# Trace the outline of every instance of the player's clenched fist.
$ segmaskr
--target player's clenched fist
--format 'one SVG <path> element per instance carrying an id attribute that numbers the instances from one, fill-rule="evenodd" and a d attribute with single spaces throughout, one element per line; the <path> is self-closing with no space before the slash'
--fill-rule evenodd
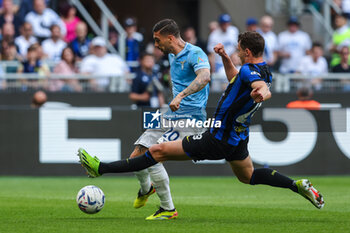
<path id="1" fill-rule="evenodd" d="M 215 54 L 216 53 L 221 56 L 225 56 L 226 54 L 226 50 L 225 52 L 224 45 L 220 43 L 218 44 L 214 47 Z"/>
<path id="2" fill-rule="evenodd" d="M 173 112 L 178 110 L 180 107 L 180 103 L 182 99 L 178 96 L 176 96 L 171 102 L 169 105 L 170 108 Z"/>

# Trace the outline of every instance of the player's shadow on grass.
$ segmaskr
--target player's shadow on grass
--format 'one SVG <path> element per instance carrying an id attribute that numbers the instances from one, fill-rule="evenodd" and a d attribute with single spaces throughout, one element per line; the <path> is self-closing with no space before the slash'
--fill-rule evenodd
<path id="1" fill-rule="evenodd" d="M 83 221 L 85 222 L 90 220 L 93 221 L 109 220 L 113 220 L 113 221 L 117 220 L 130 219 L 126 217 L 70 217 L 68 218 L 57 218 L 57 220 L 63 221 L 67 220 L 65 221 L 75 221 L 80 222 L 78 221 Z"/>

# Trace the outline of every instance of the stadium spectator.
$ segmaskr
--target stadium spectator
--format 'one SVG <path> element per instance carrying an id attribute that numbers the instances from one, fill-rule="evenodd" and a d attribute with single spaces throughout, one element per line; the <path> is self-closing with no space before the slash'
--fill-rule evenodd
<path id="1" fill-rule="evenodd" d="M 19 54 L 22 58 L 25 58 L 27 53 L 27 48 L 28 50 L 29 46 L 35 43 L 37 43 L 37 39 L 33 36 L 33 32 L 31 24 L 27 22 L 25 22 L 21 27 L 20 32 L 21 30 L 21 34 L 20 36 L 15 38 L 15 43 L 18 48 Z"/>
<path id="2" fill-rule="evenodd" d="M 63 49 L 60 62 L 56 65 L 54 69 L 54 73 L 59 74 L 68 75 L 72 75 L 78 72 L 78 70 L 76 66 L 75 56 L 71 48 L 69 47 L 67 47 Z"/>
<path id="3" fill-rule="evenodd" d="M 246 31 L 257 31 L 258 27 L 258 22 L 255 18 L 251 17 L 247 19 L 246 22 Z"/>
<path id="4" fill-rule="evenodd" d="M 341 59 L 340 64 L 336 65 L 337 66 L 332 67 L 331 71 L 337 73 L 346 73 L 350 72 L 350 67 L 348 62 L 349 60 L 349 47 L 347 46 L 342 46 L 340 50 L 340 57 Z"/>
<path id="5" fill-rule="evenodd" d="M 278 54 L 278 46 L 277 37 L 275 33 L 272 30 L 274 24 L 274 20 L 271 16 L 265 15 L 260 20 L 260 28 L 256 30 L 259 33 L 264 37 L 265 43 L 264 56 L 263 54 L 264 59 L 270 67 L 273 67 L 277 60 Z"/>
<path id="6" fill-rule="evenodd" d="M 129 66 L 132 71 L 135 71 L 139 65 L 138 62 L 142 45 L 143 38 L 142 34 L 138 33 L 137 30 L 137 23 L 136 18 L 132 17 L 130 17 L 125 20 L 125 30 L 127 35 L 126 42 L 126 54 L 125 59 L 127 62 Z"/>
<path id="7" fill-rule="evenodd" d="M 49 73 L 49 68 L 40 60 L 40 56 L 39 45 L 37 44 L 33 44 L 29 48 L 28 47 L 26 60 L 22 62 L 18 69 L 18 73 L 37 73 L 40 75 L 48 75 Z"/>
<path id="8" fill-rule="evenodd" d="M 34 10 L 28 13 L 25 17 L 25 21 L 30 23 L 33 27 L 34 35 L 40 40 L 38 41 L 42 41 L 50 37 L 51 33 L 50 29 L 52 25 L 58 25 L 60 26 L 62 35 L 66 35 L 66 30 L 65 26 L 63 22 L 57 14 L 56 12 L 51 9 L 46 7 L 46 5 L 45 0 L 33 0 L 33 4 Z"/>
<path id="9" fill-rule="evenodd" d="M 41 61 L 39 57 L 38 47 L 40 47 L 36 44 L 33 44 L 28 48 L 26 60 L 22 62 L 18 68 L 17 74 L 18 73 L 27 73 L 38 74 L 38 76 L 42 76 L 49 75 L 50 72 L 48 66 Z M 45 82 L 44 80 L 40 79 L 32 79 L 24 80 L 26 79 L 22 79 L 20 80 L 22 87 L 21 85 L 21 90 L 23 91 L 32 90 L 36 90 L 43 86 Z"/>
<path id="10" fill-rule="evenodd" d="M 14 0 L 11 2 L 12 6 L 12 10 L 14 13 L 18 12 L 20 5 L 21 4 L 23 0 Z M 0 13 L 3 13 L 4 11 L 4 5 L 7 3 L 3 3 L 6 1 L 2 0 L 0 2 Z"/>
<path id="11" fill-rule="evenodd" d="M 95 37 L 91 42 L 92 50 L 92 54 L 87 56 L 82 60 L 80 68 L 80 72 L 84 74 L 102 75 L 107 77 L 98 77 L 96 81 L 91 79 L 91 84 L 92 88 L 98 91 L 107 89 L 110 83 L 108 76 L 115 77 L 121 77 L 127 73 L 128 73 L 129 69 L 127 65 L 123 59 L 119 55 L 107 53 L 106 44 L 104 38 L 100 37 Z M 121 84 L 125 86 L 125 83 Z"/>
<path id="12" fill-rule="evenodd" d="M 80 21 L 79 17 L 76 16 L 76 10 L 73 6 L 66 3 L 61 8 L 61 18 L 65 25 L 66 29 L 66 34 L 64 38 L 64 41 L 68 43 L 72 42 L 77 37 L 76 34 L 76 30 L 77 26 Z"/>
<path id="13" fill-rule="evenodd" d="M 119 44 L 118 43 L 119 39 L 119 35 L 118 33 L 114 28 L 110 27 L 109 30 L 109 37 L 108 39 L 111 45 L 118 51 L 119 50 L 119 46 L 118 48 Z"/>
<path id="14" fill-rule="evenodd" d="M 323 56 L 323 49 L 321 44 L 317 42 L 313 43 L 312 48 L 309 55 L 304 56 L 300 61 L 296 72 L 303 74 L 309 77 L 312 77 L 311 82 L 312 86 L 317 90 L 321 90 L 322 86 L 322 79 L 320 79 L 321 76 L 327 74 L 328 72 L 328 65 L 326 60 Z"/>
<path id="15" fill-rule="evenodd" d="M 1 60 L 6 61 L 11 61 L 16 62 L 20 60 L 18 55 L 17 52 L 16 46 L 13 41 L 9 41 L 3 40 L 1 43 L 1 49 L 2 47 L 1 54 Z M 12 64 L 7 64 L 5 69 L 6 73 L 17 73 L 18 66 L 17 63 Z"/>
<path id="16" fill-rule="evenodd" d="M 23 23 L 23 21 L 19 16 L 15 15 L 15 7 L 12 0 L 3 0 L 3 3 L 2 12 L 0 16 L 0 27 L 4 27 L 2 26 L 6 23 L 10 23 L 14 25 L 15 32 L 15 36 L 19 36 L 20 32 L 19 31 L 20 27 Z"/>
<path id="17" fill-rule="evenodd" d="M 348 46 L 343 46 L 340 50 L 340 55 L 341 59 L 340 64 L 337 65 L 332 68 L 332 72 L 339 73 L 350 73 L 349 58 L 349 54 L 350 54 Z M 341 82 L 343 90 L 344 91 L 350 91 L 350 80 L 346 79 L 342 79 Z"/>
<path id="18" fill-rule="evenodd" d="M 16 61 L 20 60 L 17 53 L 17 49 L 15 43 L 12 41 L 8 41 L 4 40 L 2 41 L 1 42 L 1 60 L 6 61 Z M 7 69 L 6 68 L 6 72 L 9 73 L 16 73 L 16 71 L 14 72 Z"/>
<path id="19" fill-rule="evenodd" d="M 297 72 L 306 75 L 314 77 L 319 76 L 323 74 L 327 74 L 328 72 L 328 65 L 326 60 L 323 56 L 323 49 L 321 44 L 317 42 L 314 42 L 311 49 L 310 54 L 305 56 L 299 61 L 299 65 L 297 67 Z"/>
<path id="20" fill-rule="evenodd" d="M 219 28 L 219 23 L 216 21 L 211 21 L 211 23 L 210 21 L 208 25 L 209 33 L 209 34 L 213 32 L 214 31 Z"/>
<path id="21" fill-rule="evenodd" d="M 220 56 L 214 53 L 213 49 L 218 43 L 222 43 L 225 47 L 227 53 L 230 57 L 235 52 L 237 44 L 238 34 L 239 33 L 237 28 L 231 25 L 231 17 L 227 14 L 223 14 L 219 16 L 219 28 L 214 31 L 209 35 L 207 49 L 209 55 L 208 55 L 211 67 L 211 72 L 220 72 L 220 69 L 223 73 L 223 64 Z"/>
<path id="22" fill-rule="evenodd" d="M 205 51 L 206 50 L 204 42 L 197 37 L 195 29 L 192 27 L 190 26 L 186 28 L 185 29 L 183 33 L 183 38 L 185 41 L 190 43 L 199 47 L 203 50 Z"/>
<path id="23" fill-rule="evenodd" d="M 304 57 L 307 52 L 311 47 L 311 40 L 309 36 L 306 32 L 299 30 L 300 23 L 296 17 L 290 17 L 287 23 L 288 30 L 281 32 L 278 36 L 279 55 L 282 59 L 281 60 L 281 65 L 279 69 L 280 73 L 295 73 L 297 65 L 302 57 Z"/>
<path id="24" fill-rule="evenodd" d="M 137 23 L 137 19 L 134 17 L 129 17 L 127 18 L 126 18 L 124 23 L 127 31 L 128 29 L 129 31 L 129 32 L 132 36 L 134 38 L 138 41 L 141 42 L 143 42 L 143 36 L 140 32 L 136 31 L 138 30 Z"/>
<path id="25" fill-rule="evenodd" d="M 53 61 L 58 61 L 60 60 L 62 51 L 67 45 L 61 38 L 62 38 L 60 28 L 58 25 L 52 25 L 50 29 L 51 33 L 51 38 L 47 39 L 42 42 L 42 47 L 45 54 L 47 54 L 48 58 L 49 59 Z"/>
<path id="26" fill-rule="evenodd" d="M 32 98 L 32 102 L 31 106 L 35 108 L 39 108 L 44 104 L 45 104 L 46 101 L 47 103 L 47 98 L 48 100 L 46 93 L 43 91 L 36 91 L 33 96 Z"/>
<path id="27" fill-rule="evenodd" d="M 341 59 L 339 53 L 340 48 L 344 45 L 350 46 L 350 29 L 347 24 L 347 20 L 346 15 L 342 14 L 340 15 L 336 15 L 335 18 L 335 25 L 336 29 L 333 34 L 332 39 L 332 44 L 330 50 L 331 54 L 332 52 L 332 57 L 330 65 L 333 67 L 339 64 Z"/>
<path id="28" fill-rule="evenodd" d="M 67 47 L 63 49 L 61 57 L 61 61 L 54 67 L 53 73 L 58 74 L 70 76 L 76 74 L 78 71 L 77 66 L 76 68 L 75 56 L 71 48 Z M 81 91 L 82 89 L 77 79 L 67 79 L 63 80 L 59 79 L 50 79 L 49 82 L 48 90 L 53 91 L 69 91 L 67 92 L 76 91 Z"/>
<path id="29" fill-rule="evenodd" d="M 33 44 L 36 49 L 39 60 L 41 60 L 43 62 L 48 59 L 48 57 L 46 53 L 44 53 L 42 46 L 38 43 L 34 43 L 36 44 Z"/>
<path id="30" fill-rule="evenodd" d="M 3 69 L 1 66 L 0 74 L 9 73 L 17 73 L 18 69 L 18 61 L 17 50 L 15 45 L 13 41 L 2 40 L 1 43 L 1 60 L 6 61 L 6 65 Z M 14 79 L 8 79 L 2 81 L 2 85 L 0 86 L 4 87 L 2 88 L 16 86 L 12 84 L 16 84 L 18 82 Z M 13 61 L 14 63 L 10 62 Z"/>
<path id="31" fill-rule="evenodd" d="M 6 23 L 2 25 L 2 40 L 10 41 L 14 41 L 15 33 L 15 29 L 13 24 L 11 23 Z"/>
<path id="32" fill-rule="evenodd" d="M 313 93 L 311 89 L 311 88 L 306 87 L 302 87 L 297 90 L 297 94 L 298 100 L 289 102 L 286 106 L 288 108 L 306 109 L 311 110 L 319 110 L 320 108 L 320 103 L 314 100 L 312 100 Z"/>
<path id="33" fill-rule="evenodd" d="M 136 74 L 136 76 L 132 82 L 131 91 L 129 95 L 129 98 L 136 103 L 137 106 L 147 106 L 155 108 L 161 107 L 164 103 L 164 98 L 162 92 L 163 88 L 161 84 L 158 79 L 157 73 L 153 69 L 155 64 L 155 60 L 152 54 L 143 54 L 140 59 L 141 63 L 140 64 L 140 68 Z"/>
<path id="34" fill-rule="evenodd" d="M 91 40 L 87 37 L 87 32 L 88 32 L 86 23 L 81 21 L 81 22 L 78 23 L 76 29 L 76 33 L 77 37 L 70 43 L 70 46 L 72 49 L 77 58 L 77 60 L 80 60 L 89 54 L 89 48 Z"/>

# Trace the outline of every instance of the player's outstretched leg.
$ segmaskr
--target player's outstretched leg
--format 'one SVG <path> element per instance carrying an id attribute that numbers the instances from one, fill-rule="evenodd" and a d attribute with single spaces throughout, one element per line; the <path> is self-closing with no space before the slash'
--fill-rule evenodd
<path id="1" fill-rule="evenodd" d="M 295 183 L 298 189 L 298 193 L 311 202 L 315 207 L 320 209 L 324 207 L 324 203 L 323 196 L 319 191 L 315 189 L 309 180 L 305 179 L 299 179 L 301 180 L 297 180 Z"/>
<path id="2" fill-rule="evenodd" d="M 97 177 L 103 174 L 108 173 L 121 173 L 139 171 L 145 169 L 158 163 L 152 156 L 150 150 L 141 156 L 136 157 L 131 159 L 126 159 L 113 162 L 109 163 L 105 163 L 101 162 L 97 157 L 93 157 L 87 153 L 84 149 L 80 148 L 78 151 L 78 157 L 79 155 L 81 165 L 83 166 L 90 177 Z M 156 155 L 159 157 L 159 154 Z M 162 158 L 157 158 L 160 159 Z"/>
<path id="3" fill-rule="evenodd" d="M 275 170 L 268 168 L 260 168 L 253 171 L 252 177 L 249 183 L 253 185 L 260 184 L 265 184 L 273 186 L 278 187 L 288 188 L 295 192 L 299 194 L 311 202 L 316 208 L 320 209 L 324 207 L 324 202 L 322 194 L 314 188 L 310 181 L 306 179 L 302 179 L 297 181 L 290 179 L 290 178 L 279 173 Z"/>
<path id="4" fill-rule="evenodd" d="M 90 156 L 83 148 L 79 148 L 78 153 L 78 154 L 80 161 L 81 164 L 90 178 L 93 178 L 101 176 L 101 175 L 98 171 L 100 165 L 100 161 L 96 156 L 94 157 Z"/>
<path id="5" fill-rule="evenodd" d="M 241 182 L 253 185 L 262 184 L 273 186 L 275 187 L 288 188 L 297 193 L 298 193 L 311 202 L 315 207 L 320 209 L 324 207 L 324 202 L 322 194 L 313 187 L 309 180 L 304 179 L 296 181 L 280 173 L 275 170 L 268 168 L 262 168 L 254 169 L 253 165 L 249 156 L 243 160 L 239 160 L 231 161 L 230 164 L 233 170 L 237 177 Z"/>

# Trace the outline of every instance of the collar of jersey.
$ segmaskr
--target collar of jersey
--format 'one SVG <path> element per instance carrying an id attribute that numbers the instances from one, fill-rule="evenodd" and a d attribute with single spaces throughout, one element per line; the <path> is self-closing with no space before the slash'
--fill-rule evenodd
<path id="1" fill-rule="evenodd" d="M 257 63 L 251 63 L 249 64 L 258 65 L 265 65 L 266 63 L 264 60 L 263 62 Z M 248 63 L 247 62 L 247 64 L 248 64 Z"/>
<path id="2" fill-rule="evenodd" d="M 184 50 L 181 50 L 176 56 L 175 54 L 175 59 L 176 59 L 182 56 L 185 51 L 187 50 L 188 43 L 187 41 L 183 49 Z"/>

